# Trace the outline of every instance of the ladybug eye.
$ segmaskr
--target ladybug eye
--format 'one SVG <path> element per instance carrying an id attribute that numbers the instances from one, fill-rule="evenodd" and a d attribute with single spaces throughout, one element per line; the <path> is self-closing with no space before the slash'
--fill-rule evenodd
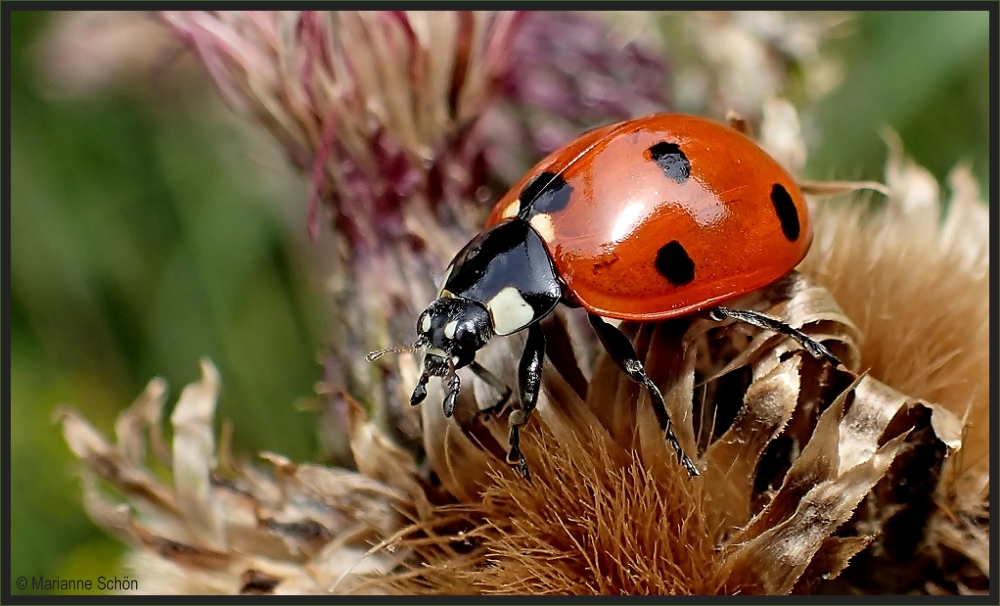
<path id="1" fill-rule="evenodd" d="M 478 340 L 473 323 L 468 321 L 462 323 L 457 326 L 454 337 L 454 341 L 461 347 L 464 348 L 477 345 Z"/>
<path id="2" fill-rule="evenodd" d="M 480 306 L 475 305 L 466 307 L 460 317 L 455 320 L 452 326 L 445 325 L 445 336 L 450 339 L 456 351 L 472 352 L 481 348 L 493 336 L 488 312 Z"/>
<path id="3" fill-rule="evenodd" d="M 471 319 L 469 319 L 457 325 L 452 340 L 452 351 L 459 354 L 463 353 L 470 354 L 478 350 L 485 345 L 490 336 Z"/>

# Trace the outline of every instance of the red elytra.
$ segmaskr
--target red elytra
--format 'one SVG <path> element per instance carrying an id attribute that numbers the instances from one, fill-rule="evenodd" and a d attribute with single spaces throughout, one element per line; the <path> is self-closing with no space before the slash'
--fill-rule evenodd
<path id="1" fill-rule="evenodd" d="M 793 269 L 807 253 L 813 237 L 804 195 L 789 173 L 745 135 L 725 125 L 694 116 L 659 114 L 597 128 L 546 157 L 499 201 L 486 222 L 486 230 L 521 212 L 543 238 L 567 293 L 590 312 L 610 318 L 650 321 L 674 317 L 706 309 L 773 283 Z M 522 208 L 521 200 L 564 187 L 557 202 Z M 553 178 L 564 183 L 540 183 Z"/>

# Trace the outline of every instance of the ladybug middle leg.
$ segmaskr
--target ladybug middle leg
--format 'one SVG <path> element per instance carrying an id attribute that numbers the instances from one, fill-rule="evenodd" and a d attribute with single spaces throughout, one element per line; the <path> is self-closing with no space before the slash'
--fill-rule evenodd
<path id="1" fill-rule="evenodd" d="M 781 321 L 761 313 L 749 310 L 743 310 L 721 307 L 713 308 L 709 313 L 709 317 L 716 321 L 723 321 L 728 317 L 763 329 L 783 334 L 794 339 L 815 358 L 820 359 L 825 357 L 836 367 L 841 365 L 840 360 L 822 344 L 800 331 Z"/>
<path id="2" fill-rule="evenodd" d="M 619 329 L 605 321 L 600 316 L 588 314 L 589 319 L 606 351 L 624 372 L 634 381 L 645 386 L 649 391 L 655 413 L 668 441 L 674 449 L 680 462 L 691 476 L 699 476 L 700 474 L 693 462 L 683 450 L 673 430 L 662 394 L 656 385 L 647 375 L 630 341 Z"/>
<path id="3" fill-rule="evenodd" d="M 527 341 L 519 365 L 519 383 L 521 408 L 512 412 L 509 418 L 510 429 L 507 462 L 512 465 L 517 465 L 521 475 L 525 478 L 531 478 L 526 460 L 520 449 L 519 442 L 520 428 L 527 424 L 531 414 L 535 407 L 540 390 L 541 384 L 545 342 L 544 335 L 539 323 L 529 325 Z"/>

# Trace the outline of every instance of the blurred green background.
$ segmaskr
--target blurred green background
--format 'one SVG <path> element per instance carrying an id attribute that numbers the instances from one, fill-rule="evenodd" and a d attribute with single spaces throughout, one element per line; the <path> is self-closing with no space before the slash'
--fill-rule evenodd
<path id="1" fill-rule="evenodd" d="M 314 266 L 317 249 L 305 240 L 307 185 L 288 168 L 279 152 L 247 144 L 246 133 L 207 95 L 108 95 L 85 101 L 57 101 L 41 93 L 32 52 L 49 16 L 41 13 L 14 13 L 10 27 L 11 89 L 11 312 L 10 455 L 11 575 L 87 578 L 114 574 L 122 546 L 97 529 L 83 513 L 74 463 L 51 416 L 56 403 L 77 406 L 109 436 L 116 414 L 137 396 L 151 377 L 163 376 L 171 386 L 170 405 L 183 385 L 199 377 L 198 358 L 208 355 L 220 369 L 224 382 L 219 417 L 233 421 L 237 452 L 273 450 L 303 461 L 316 453 L 313 417 L 295 405 L 309 399 L 321 372 L 315 360 L 325 334 L 321 274 Z M 891 13 L 860 14 L 855 33 L 828 46 L 847 61 L 844 82 L 817 108 L 823 146 L 811 152 L 808 172 L 814 178 L 880 178 L 886 151 L 876 129 L 884 123 L 898 130 L 910 155 L 942 179 L 958 161 L 969 161 L 988 192 L 989 36 L 987 13 Z"/>

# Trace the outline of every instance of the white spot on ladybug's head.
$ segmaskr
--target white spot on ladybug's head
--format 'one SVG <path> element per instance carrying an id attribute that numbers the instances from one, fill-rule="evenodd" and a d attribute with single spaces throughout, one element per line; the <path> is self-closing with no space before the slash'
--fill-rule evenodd
<path id="1" fill-rule="evenodd" d="M 504 209 L 501 215 L 501 218 L 510 218 L 515 216 L 518 214 L 520 207 L 520 199 L 515 199 Z"/>
<path id="2" fill-rule="evenodd" d="M 544 242 L 549 243 L 555 241 L 555 233 L 552 216 L 547 213 L 542 213 L 532 216 L 529 222 Z"/>
<path id="3" fill-rule="evenodd" d="M 432 320 L 431 319 L 430 314 L 425 314 L 422 320 L 421 325 L 421 332 L 427 333 L 430 329 Z"/>
<path id="4" fill-rule="evenodd" d="M 493 327 L 497 335 L 508 335 L 524 328 L 535 319 L 534 309 L 526 302 L 519 291 L 515 287 L 509 286 L 499 291 L 494 297 L 487 302 L 486 306 L 490 313 L 493 323 Z"/>
<path id="5" fill-rule="evenodd" d="M 456 320 L 453 320 L 444 325 L 444 335 L 449 339 L 453 339 L 455 335 L 458 324 Z"/>

